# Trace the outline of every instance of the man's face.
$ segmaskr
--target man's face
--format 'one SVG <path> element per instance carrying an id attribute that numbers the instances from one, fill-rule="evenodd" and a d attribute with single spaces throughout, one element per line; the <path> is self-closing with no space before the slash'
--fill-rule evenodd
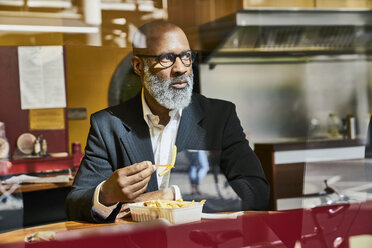
<path id="1" fill-rule="evenodd" d="M 178 109 L 186 107 L 190 103 L 191 99 L 193 84 L 193 79 L 192 66 L 186 66 L 178 56 L 173 65 L 165 69 L 155 58 L 145 58 L 144 60 L 143 83 L 145 88 L 158 103 L 168 109 Z M 158 55 L 166 53 L 180 54 L 190 49 L 188 41 L 184 33 L 178 30 L 174 30 L 165 33 L 149 44 L 148 50 L 150 55 Z"/>
<path id="2" fill-rule="evenodd" d="M 150 94 L 159 104 L 168 109 L 182 109 L 188 106 L 191 100 L 192 91 L 193 87 L 193 75 L 192 70 L 190 77 L 185 74 L 178 76 L 166 79 L 162 79 L 157 75 L 150 72 L 149 66 L 145 63 L 144 72 L 144 78 L 143 80 L 145 88 Z M 182 81 L 185 86 L 179 88 L 174 85 L 178 84 Z"/>

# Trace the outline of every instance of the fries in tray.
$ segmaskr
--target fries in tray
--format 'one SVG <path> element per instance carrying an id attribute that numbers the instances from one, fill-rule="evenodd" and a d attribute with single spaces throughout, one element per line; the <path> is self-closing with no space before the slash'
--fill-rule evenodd
<path id="1" fill-rule="evenodd" d="M 160 218 L 165 219 L 170 223 L 175 224 L 179 224 L 201 220 L 201 215 L 205 200 L 199 202 L 191 201 L 185 201 L 179 200 L 175 201 L 161 200 L 154 200 L 152 201 L 142 202 L 129 204 L 131 215 L 133 220 L 138 222 L 149 221 Z"/>
<path id="2" fill-rule="evenodd" d="M 150 207 L 170 208 L 179 208 L 191 206 L 205 203 L 206 200 L 202 200 L 201 202 L 195 202 L 194 200 L 191 202 L 185 202 L 181 199 L 175 201 L 163 200 L 157 200 L 145 202 L 144 201 L 143 206 Z"/>
<path id="3" fill-rule="evenodd" d="M 160 177 L 164 175 L 168 172 L 173 168 L 174 168 L 174 166 L 176 159 L 177 151 L 177 147 L 175 144 L 173 147 L 172 158 L 170 166 L 168 167 L 160 173 L 157 175 L 160 176 Z"/>

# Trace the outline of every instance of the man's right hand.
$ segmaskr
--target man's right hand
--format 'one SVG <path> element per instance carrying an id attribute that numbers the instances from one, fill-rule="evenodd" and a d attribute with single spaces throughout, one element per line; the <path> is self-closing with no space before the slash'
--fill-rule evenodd
<path id="1" fill-rule="evenodd" d="M 115 171 L 102 185 L 99 194 L 99 202 L 104 205 L 109 206 L 114 204 L 118 202 L 127 202 L 131 201 L 139 196 L 145 192 L 152 173 L 156 171 L 156 167 L 151 165 L 153 164 L 149 161 L 144 161 L 139 163 L 124 167 Z"/>

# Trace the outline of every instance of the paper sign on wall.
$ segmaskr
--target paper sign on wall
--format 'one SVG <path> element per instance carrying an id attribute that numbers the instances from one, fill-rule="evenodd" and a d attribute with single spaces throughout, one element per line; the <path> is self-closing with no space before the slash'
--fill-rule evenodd
<path id="1" fill-rule="evenodd" d="M 50 108 L 48 109 L 33 109 L 29 110 L 30 131 L 31 130 L 48 130 L 65 129 L 65 113 L 63 108 Z"/>
<path id="2" fill-rule="evenodd" d="M 63 46 L 19 46 L 18 51 L 19 74 L 20 82 L 21 108 L 24 109 L 52 108 L 66 108 L 65 84 L 64 71 L 63 50 Z"/>

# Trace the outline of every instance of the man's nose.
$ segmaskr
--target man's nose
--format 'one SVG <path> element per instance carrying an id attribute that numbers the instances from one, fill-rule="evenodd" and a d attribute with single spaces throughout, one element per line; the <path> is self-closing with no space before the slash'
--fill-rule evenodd
<path id="1" fill-rule="evenodd" d="M 186 73 L 188 68 L 188 67 L 185 66 L 179 57 L 176 57 L 176 59 L 172 67 L 172 73 L 177 75 L 181 75 Z"/>

